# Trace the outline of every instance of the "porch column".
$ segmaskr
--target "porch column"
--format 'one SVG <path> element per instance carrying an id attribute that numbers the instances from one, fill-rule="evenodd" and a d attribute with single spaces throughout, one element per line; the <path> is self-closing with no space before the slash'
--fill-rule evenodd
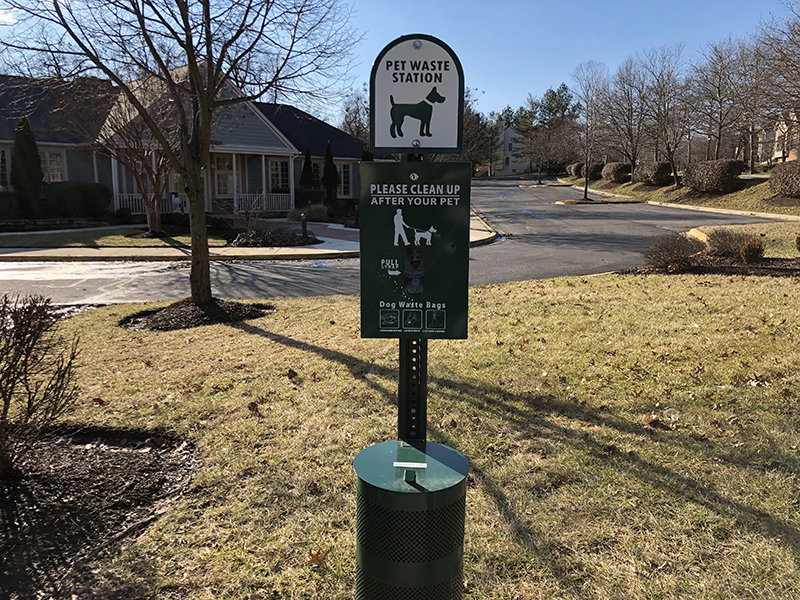
<path id="1" fill-rule="evenodd" d="M 267 185 L 268 179 L 266 155 L 261 154 L 262 178 L 262 196 L 264 199 L 264 204 L 266 207 L 266 196 L 268 192 Z"/>
<path id="2" fill-rule="evenodd" d="M 119 192 L 118 169 L 118 164 L 116 158 L 112 156 L 111 161 L 112 178 L 112 182 L 114 202 L 114 210 L 119 210 Z"/>
<path id="3" fill-rule="evenodd" d="M 238 182 L 237 173 L 237 168 L 236 153 L 232 151 L 232 163 L 233 175 L 232 179 L 233 183 L 233 199 L 234 203 L 233 208 L 234 212 L 238 212 L 237 201 L 237 186 Z"/>
<path id="4" fill-rule="evenodd" d="M 294 156 L 289 156 L 289 180 L 290 208 L 293 208 L 295 205 L 295 190 L 294 167 Z"/>

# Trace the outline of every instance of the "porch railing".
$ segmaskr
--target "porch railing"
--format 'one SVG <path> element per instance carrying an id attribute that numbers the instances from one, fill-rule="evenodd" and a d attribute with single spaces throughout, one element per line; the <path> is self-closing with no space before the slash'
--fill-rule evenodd
<path id="1" fill-rule="evenodd" d="M 292 208 L 291 194 L 255 194 L 237 194 L 235 201 L 235 212 L 289 212 Z M 118 194 L 117 199 L 117 208 L 129 208 L 132 214 L 145 214 L 144 202 L 140 194 Z M 172 196 L 164 196 L 161 201 L 161 213 L 186 212 L 188 207 L 186 194 L 178 194 L 179 202 L 173 202 Z"/>
<path id="2" fill-rule="evenodd" d="M 143 197 L 139 194 L 119 194 L 117 197 L 117 208 L 129 208 L 132 214 L 144 214 L 146 213 Z M 188 199 L 186 194 L 178 194 L 178 202 L 174 202 L 171 196 L 162 197 L 161 202 L 161 213 L 174 213 L 187 212 L 188 206 Z"/>
<path id="3" fill-rule="evenodd" d="M 236 212 L 289 212 L 292 208 L 291 194 L 285 194 L 255 193 L 253 194 L 237 194 L 235 202 L 235 208 Z"/>

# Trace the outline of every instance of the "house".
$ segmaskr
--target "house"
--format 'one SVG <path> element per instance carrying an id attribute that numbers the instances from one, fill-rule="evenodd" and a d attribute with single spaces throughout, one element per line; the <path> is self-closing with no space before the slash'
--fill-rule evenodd
<path id="1" fill-rule="evenodd" d="M 52 80 L 37 79 L 0 75 L 0 191 L 10 190 L 11 157 L 17 123 L 21 117 L 27 116 L 33 131 L 41 157 L 45 183 L 68 181 L 83 181 L 97 183 L 112 187 L 111 158 L 94 150 L 92 145 L 110 110 L 113 91 L 110 82 L 93 78 L 81 78 L 67 84 L 53 85 Z M 82 103 L 75 102 L 74 98 L 85 98 Z"/>
<path id="2" fill-rule="evenodd" d="M 326 147 L 330 141 L 340 178 L 339 199 L 357 198 L 359 191 L 358 166 L 365 144 L 342 131 L 292 106 L 248 101 L 221 108 L 216 129 L 213 134 L 210 164 L 205 173 L 205 205 L 207 213 L 228 214 L 239 212 L 286 212 L 292 209 L 306 150 L 310 151 L 316 182 L 321 179 Z M 107 82 L 103 82 L 105 94 L 95 94 L 90 106 L 67 102 L 68 95 L 53 93 L 43 80 L 38 86 L 27 85 L 23 78 L 0 78 L 0 186 L 9 189 L 10 162 L 16 124 L 21 115 L 28 115 L 41 156 L 47 182 L 66 181 L 88 181 L 106 185 L 114 193 L 112 210 L 127 209 L 134 214 L 145 213 L 144 201 L 131 172 L 120 162 L 102 152 L 95 143 L 117 100 Z M 177 177 L 170 174 L 161 204 L 163 213 L 186 210 L 186 198 Z M 4 85 L 12 79 L 15 85 Z"/>
<path id="3" fill-rule="evenodd" d="M 500 155 L 493 166 L 493 175 L 499 176 L 503 176 L 515 174 L 521 174 L 529 171 L 530 165 L 526 160 L 518 156 L 519 136 L 518 132 L 512 128 L 506 128 L 499 136 L 498 146 Z"/>
<path id="4" fill-rule="evenodd" d="M 797 121 L 793 110 L 780 116 L 776 121 L 773 128 L 767 128 L 759 135 L 760 157 L 760 162 L 766 162 L 771 163 L 798 160 L 798 147 L 800 147 L 800 130 L 797 126 Z"/>

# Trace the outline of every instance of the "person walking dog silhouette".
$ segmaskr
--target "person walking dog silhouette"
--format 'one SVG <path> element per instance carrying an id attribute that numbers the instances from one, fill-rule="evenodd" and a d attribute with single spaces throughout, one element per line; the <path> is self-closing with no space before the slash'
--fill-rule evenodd
<path id="1" fill-rule="evenodd" d="M 397 209 L 396 213 L 393 218 L 394 222 L 394 245 L 399 246 L 399 240 L 402 239 L 405 246 L 409 246 L 410 243 L 405 232 L 405 228 L 409 227 L 404 221 L 402 213 L 402 209 Z"/>

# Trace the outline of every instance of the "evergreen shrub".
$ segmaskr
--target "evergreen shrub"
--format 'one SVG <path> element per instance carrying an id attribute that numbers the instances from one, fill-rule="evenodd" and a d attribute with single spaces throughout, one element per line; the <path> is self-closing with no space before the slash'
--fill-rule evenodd
<path id="1" fill-rule="evenodd" d="M 601 179 L 602 175 L 603 165 L 599 163 L 588 165 L 588 177 L 589 181 L 595 181 Z M 583 179 L 587 177 L 587 165 L 583 165 L 581 169 L 580 175 Z"/>
<path id="2" fill-rule="evenodd" d="M 601 174 L 602 178 L 610 181 L 613 183 L 625 183 L 630 181 L 631 167 L 629 163 L 617 162 L 610 162 L 603 167 Z"/>
<path id="3" fill-rule="evenodd" d="M 568 166 L 567 169 L 568 172 L 571 177 L 581 177 L 582 170 L 585 163 L 580 162 L 576 162 Z"/>
<path id="4" fill-rule="evenodd" d="M 302 208 L 296 208 L 289 212 L 288 216 L 288 220 L 301 221 L 301 214 L 305 214 L 306 221 L 311 222 L 329 222 L 330 220 L 328 209 L 321 201 Z"/>
<path id="5" fill-rule="evenodd" d="M 104 185 L 86 182 L 59 182 L 50 184 L 46 187 L 47 209 L 47 215 L 53 217 L 67 217 L 72 218 L 83 217 L 100 220 L 111 204 L 112 195 L 110 189 Z"/>
<path id="6" fill-rule="evenodd" d="M 750 237 L 740 246 L 739 256 L 745 263 L 752 264 L 760 262 L 763 258 L 764 254 L 764 244 L 761 237 Z"/>
<path id="7" fill-rule="evenodd" d="M 323 202 L 326 198 L 326 191 L 323 189 L 313 189 L 299 188 L 295 190 L 295 206 L 298 208 L 304 208 L 311 205 Z"/>
<path id="8" fill-rule="evenodd" d="M 707 238 L 710 251 L 713 255 L 732 258 L 739 257 L 741 246 L 751 237 L 746 233 L 733 229 L 720 227 L 713 229 L 709 232 Z"/>
<path id="9" fill-rule="evenodd" d="M 800 198 L 800 161 L 778 163 L 773 169 L 769 181 L 770 190 L 777 195 L 795 198 Z"/>
<path id="10" fill-rule="evenodd" d="M 673 182 L 671 167 L 668 162 L 651 162 L 637 166 L 634 172 L 634 176 L 633 181 L 660 187 L 667 186 Z"/>
<path id="11" fill-rule="evenodd" d="M 726 194 L 742 188 L 743 182 L 739 178 L 745 167 L 743 161 L 727 159 L 703 161 L 690 164 L 684 171 L 683 180 L 684 185 L 696 191 Z"/>
<path id="12" fill-rule="evenodd" d="M 646 251 L 645 258 L 648 263 L 655 267 L 672 271 L 682 271 L 691 264 L 691 257 L 705 249 L 705 244 L 699 240 L 684 233 L 673 232 L 657 239 Z"/>

